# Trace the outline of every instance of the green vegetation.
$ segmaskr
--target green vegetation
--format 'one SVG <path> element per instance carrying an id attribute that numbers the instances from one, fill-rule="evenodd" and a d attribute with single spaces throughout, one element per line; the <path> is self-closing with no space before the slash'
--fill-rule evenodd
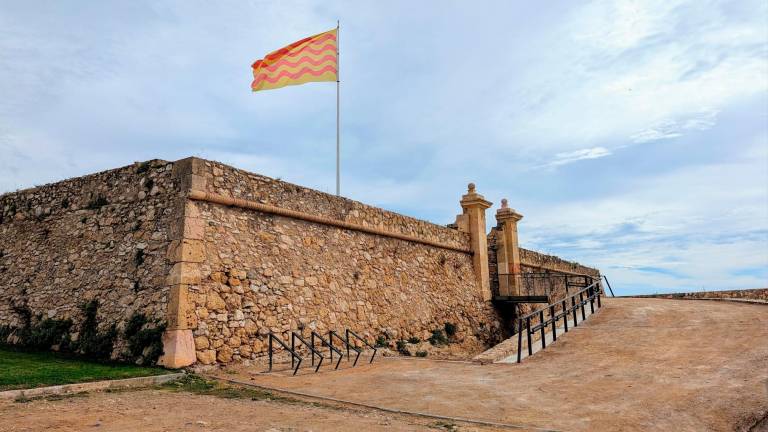
<path id="1" fill-rule="evenodd" d="M 182 391 L 200 395 L 207 395 L 230 399 L 239 399 L 262 400 L 288 402 L 298 402 L 297 400 L 276 395 L 270 392 L 263 390 L 254 388 L 234 386 L 228 385 L 217 381 L 207 380 L 199 376 L 193 374 L 189 374 L 180 379 L 166 383 L 160 387 L 174 391 Z"/>
<path id="2" fill-rule="evenodd" d="M 435 346 L 446 345 L 448 341 L 444 331 L 441 329 L 437 329 L 432 331 L 432 336 L 428 339 L 431 344 Z"/>
<path id="3" fill-rule="evenodd" d="M 457 328 L 456 324 L 449 322 L 445 322 L 444 327 L 445 333 L 449 338 L 454 336 L 457 332 Z"/>
<path id="4" fill-rule="evenodd" d="M 417 344 L 421 342 L 421 340 L 419 337 L 413 336 L 408 339 L 409 344 L 410 343 L 413 344 Z"/>
<path id="5" fill-rule="evenodd" d="M 375 343 L 375 347 L 386 347 L 390 344 L 386 335 L 381 335 L 376 339 Z"/>
<path id="6" fill-rule="evenodd" d="M 0 391 L 6 390 L 102 380 L 111 379 L 119 379 L 163 374 L 168 372 L 161 368 L 149 368 L 132 365 L 96 363 L 57 353 L 47 352 L 26 352 L 14 350 L 6 347 L 0 347 Z"/>
<path id="7" fill-rule="evenodd" d="M 89 360 L 111 361 L 115 343 L 119 335 L 116 324 L 109 325 L 103 332 L 98 330 L 97 314 L 99 305 L 97 300 L 91 300 L 81 306 L 84 318 L 80 328 L 80 338 L 73 342 L 70 333 L 73 323 L 70 319 L 58 320 L 37 316 L 34 320 L 30 310 L 27 306 L 14 307 L 14 311 L 21 317 L 22 326 L 17 328 L 0 324 L 0 347 L 6 344 L 30 351 L 45 351 L 52 349 L 59 352 L 80 355 Z M 117 355 L 118 359 L 142 365 L 154 365 L 163 353 L 162 336 L 166 324 L 157 320 L 150 322 L 144 314 L 135 313 L 128 321 L 122 334 L 123 339 L 127 342 L 127 349 Z"/>
<path id="8" fill-rule="evenodd" d="M 418 351 L 415 353 L 416 357 L 427 357 L 428 353 L 427 351 Z"/>

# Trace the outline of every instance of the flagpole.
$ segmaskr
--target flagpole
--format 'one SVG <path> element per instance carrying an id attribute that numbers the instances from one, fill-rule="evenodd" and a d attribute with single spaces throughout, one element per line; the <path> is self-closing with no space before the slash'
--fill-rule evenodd
<path id="1" fill-rule="evenodd" d="M 337 19 L 337 85 L 336 100 L 337 104 L 336 127 L 336 195 L 340 197 L 340 78 L 339 74 L 340 70 L 339 55 L 339 41 L 340 25 Z"/>

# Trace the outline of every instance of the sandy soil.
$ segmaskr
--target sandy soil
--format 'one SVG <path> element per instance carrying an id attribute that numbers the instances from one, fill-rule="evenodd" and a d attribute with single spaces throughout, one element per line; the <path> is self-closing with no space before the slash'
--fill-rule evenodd
<path id="1" fill-rule="evenodd" d="M 399 430 L 403 431 L 444 430 L 467 432 L 474 431 L 489 431 L 493 429 L 411 417 L 386 414 L 378 411 L 338 408 L 297 403 L 232 399 L 173 392 L 162 390 L 150 389 L 115 393 L 97 392 L 53 401 L 37 400 L 28 403 L 0 402 L 0 431 L 55 431 L 59 432 L 86 431 L 223 431 L 231 432 L 250 431 L 280 432 L 285 431 L 380 431 Z"/>
<path id="2" fill-rule="evenodd" d="M 561 338 L 554 344 L 521 364 L 494 364 L 490 365 L 382 358 L 373 364 L 314 374 L 305 369 L 295 378 L 285 373 L 262 374 L 254 368 L 243 368 L 220 375 L 262 385 L 395 409 L 562 430 L 635 430 L 714 431 L 745 430 L 768 412 L 768 306 L 705 301 L 627 298 L 607 300 L 607 306 L 581 326 Z"/>

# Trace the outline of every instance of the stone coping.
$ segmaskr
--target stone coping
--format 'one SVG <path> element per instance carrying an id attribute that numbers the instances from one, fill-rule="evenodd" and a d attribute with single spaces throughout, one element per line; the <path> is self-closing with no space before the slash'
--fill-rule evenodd
<path id="1" fill-rule="evenodd" d="M 100 390 L 121 388 L 142 387 L 161 384 L 179 379 L 185 375 L 185 372 L 168 374 L 129 378 L 124 379 L 77 383 L 35 388 L 10 390 L 0 392 L 0 399 L 12 399 L 38 397 L 44 396 L 69 394 Z"/>
<path id="2" fill-rule="evenodd" d="M 340 228 L 412 242 L 449 250 L 470 254 L 472 253 L 469 247 L 458 247 L 409 235 L 393 232 L 329 218 L 261 203 L 249 200 L 234 198 L 212 193 L 195 190 L 189 192 L 188 198 L 195 200 L 217 204 L 230 206 L 272 214 Z"/>

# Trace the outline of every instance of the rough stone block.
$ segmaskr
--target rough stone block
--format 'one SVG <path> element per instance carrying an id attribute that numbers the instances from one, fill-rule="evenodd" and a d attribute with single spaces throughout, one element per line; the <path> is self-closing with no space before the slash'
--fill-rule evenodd
<path id="1" fill-rule="evenodd" d="M 168 330 L 162 335 L 163 348 L 164 352 L 158 361 L 158 364 L 170 368 L 176 369 L 194 364 L 196 360 L 196 353 L 193 335 L 191 330 Z"/>

